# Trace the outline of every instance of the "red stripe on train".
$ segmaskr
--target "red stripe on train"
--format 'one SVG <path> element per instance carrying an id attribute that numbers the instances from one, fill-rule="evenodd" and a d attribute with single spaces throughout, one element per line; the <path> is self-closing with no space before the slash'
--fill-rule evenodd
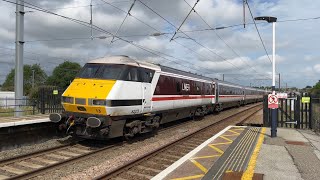
<path id="1" fill-rule="evenodd" d="M 154 97 L 153 96 L 152 101 L 159 101 L 174 100 L 178 100 L 193 99 L 202 99 L 213 98 L 216 96 L 212 95 L 210 96 L 175 96 L 159 97 Z"/>
<path id="2" fill-rule="evenodd" d="M 209 96 L 174 96 L 158 97 L 154 97 L 153 96 L 152 101 L 160 101 L 175 100 L 179 100 L 196 99 L 200 99 L 215 98 L 215 96 L 213 95 Z M 242 97 L 244 96 L 237 96 L 233 95 L 229 96 L 225 96 L 221 95 L 223 96 L 219 96 L 219 98 L 229 98 Z"/>

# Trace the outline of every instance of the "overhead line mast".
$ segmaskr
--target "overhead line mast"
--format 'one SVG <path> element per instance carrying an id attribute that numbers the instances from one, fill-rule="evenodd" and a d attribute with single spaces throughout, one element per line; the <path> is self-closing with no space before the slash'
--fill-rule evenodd
<path id="1" fill-rule="evenodd" d="M 14 115 L 17 117 L 22 116 L 22 112 L 21 108 L 23 95 L 23 54 L 24 34 L 24 13 L 25 15 L 24 8 L 24 1 L 22 0 L 17 0 L 16 7 L 16 40 L 15 44 L 16 48 L 15 63 L 15 80 L 14 84 L 15 98 L 15 111 Z"/>

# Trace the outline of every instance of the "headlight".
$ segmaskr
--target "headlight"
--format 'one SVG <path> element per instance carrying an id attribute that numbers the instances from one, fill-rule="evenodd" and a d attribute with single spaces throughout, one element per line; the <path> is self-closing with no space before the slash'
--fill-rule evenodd
<path id="1" fill-rule="evenodd" d="M 75 98 L 71 97 L 62 96 L 62 102 L 64 103 L 68 103 L 73 104 L 74 103 L 74 99 Z"/>
<path id="2" fill-rule="evenodd" d="M 92 100 L 92 105 L 102 106 L 106 106 L 106 100 L 102 100 L 96 99 L 94 100 Z"/>

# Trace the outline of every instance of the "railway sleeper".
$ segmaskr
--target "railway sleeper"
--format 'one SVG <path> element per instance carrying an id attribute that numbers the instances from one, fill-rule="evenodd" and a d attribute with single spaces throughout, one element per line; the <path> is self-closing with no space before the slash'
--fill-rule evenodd
<path id="1" fill-rule="evenodd" d="M 140 166 L 139 164 L 136 168 L 142 169 L 154 172 L 157 174 L 161 172 L 161 170 L 157 169 L 155 169 L 151 167 L 144 166 L 140 164 Z"/>
<path id="2" fill-rule="evenodd" d="M 165 164 L 166 165 L 170 165 L 174 163 L 175 161 L 176 160 L 162 158 L 160 157 L 155 157 L 151 160 L 157 163 Z"/>
<path id="3" fill-rule="evenodd" d="M 128 179 L 144 179 L 148 180 L 152 178 L 153 176 L 148 175 L 140 173 L 139 173 L 132 171 L 130 171 L 130 170 L 125 173 L 126 174 L 130 177 L 133 177 Z M 127 177 L 126 175 L 125 177 Z"/>
<path id="4" fill-rule="evenodd" d="M 129 170 L 143 174 L 148 174 L 146 175 L 154 176 L 158 174 L 159 173 L 153 170 L 147 169 L 149 168 L 144 168 L 140 166 L 138 167 L 139 166 L 135 166 L 133 167 Z"/>

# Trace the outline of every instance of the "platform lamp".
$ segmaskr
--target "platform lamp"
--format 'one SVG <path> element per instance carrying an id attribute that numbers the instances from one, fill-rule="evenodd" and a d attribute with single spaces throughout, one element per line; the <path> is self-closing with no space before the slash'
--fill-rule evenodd
<path id="1" fill-rule="evenodd" d="M 273 53 L 272 60 L 272 72 L 273 70 L 272 77 L 272 94 L 275 95 L 275 27 L 277 19 L 276 17 L 264 16 L 260 16 L 262 17 L 255 17 L 254 20 L 263 20 L 273 24 L 273 50 L 272 55 Z M 273 108 L 271 110 L 271 117 L 272 115 L 271 122 L 271 137 L 277 137 L 277 109 Z"/>

